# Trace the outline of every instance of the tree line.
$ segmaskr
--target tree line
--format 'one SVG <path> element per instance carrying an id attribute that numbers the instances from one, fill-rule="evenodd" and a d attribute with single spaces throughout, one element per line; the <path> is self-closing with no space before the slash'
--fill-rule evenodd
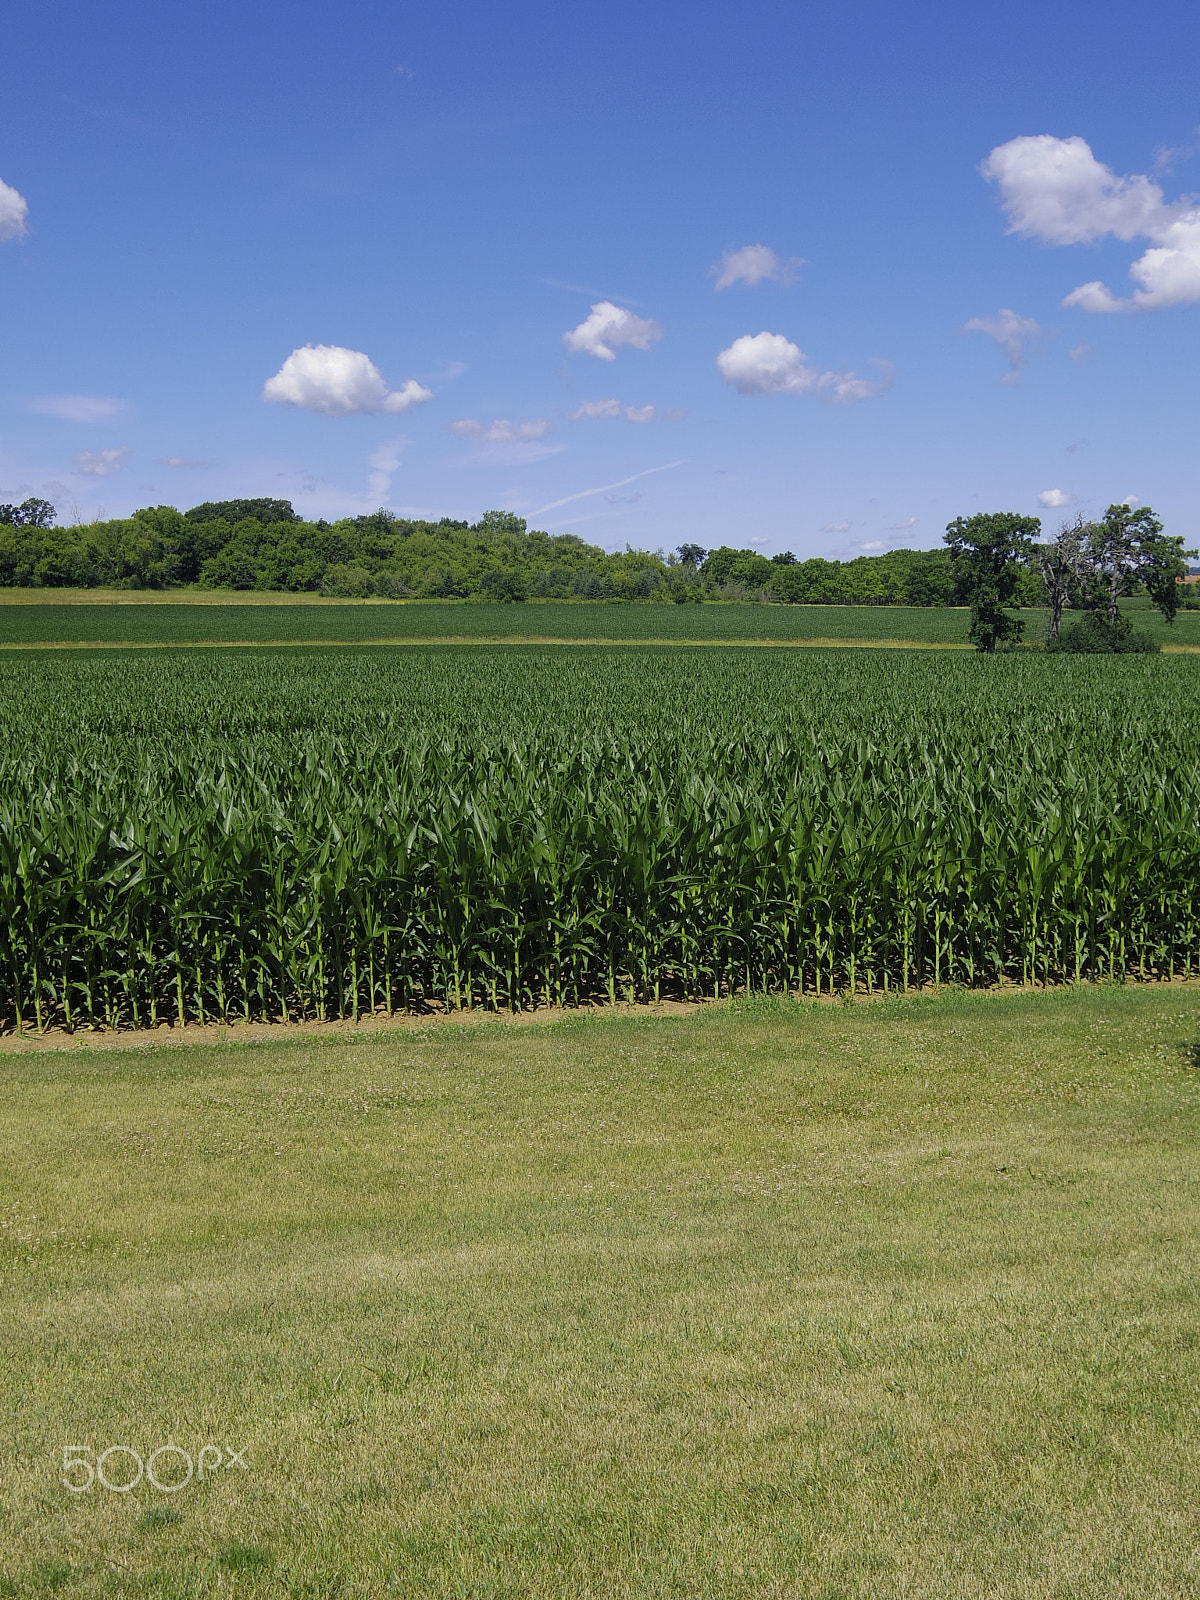
<path id="1" fill-rule="evenodd" d="M 203 503 L 184 512 L 168 506 L 146 507 L 124 518 L 60 527 L 52 504 L 38 498 L 0 507 L 0 586 L 157 589 L 190 585 L 211 589 L 310 592 L 345 598 L 471 598 L 499 601 L 586 599 L 694 603 L 711 600 L 757 600 L 779 603 L 972 607 L 972 637 L 986 651 L 1020 638 L 1012 607 L 1049 605 L 1056 640 L 1064 611 L 1077 607 L 1117 627 L 1116 598 L 1142 588 L 1163 606 L 1179 604 L 1174 578 L 1185 570 L 1181 539 L 1167 537 L 1149 508 L 1110 507 L 1103 522 L 1065 525 L 1052 544 L 1039 544 L 1040 520 L 1011 513 L 983 514 L 951 523 L 944 548 L 927 551 L 901 549 L 839 561 L 721 546 L 712 550 L 686 543 L 668 553 L 627 550 L 612 554 L 569 533 L 554 535 L 527 527 L 524 518 L 503 510 L 486 511 L 478 522 L 413 520 L 385 511 L 331 521 L 303 519 L 286 499 L 256 498 Z"/>
<path id="2" fill-rule="evenodd" d="M 286 499 L 245 499 L 201 504 L 183 513 L 170 506 L 143 508 L 129 517 L 69 527 L 57 526 L 52 505 L 36 500 L 0 508 L 0 585 L 158 589 L 190 584 L 209 589 L 320 593 L 343 598 L 475 598 L 503 600 L 585 598 L 646 599 L 660 588 L 670 568 L 662 556 L 629 550 L 614 556 L 570 534 L 553 535 L 528 528 L 524 519 L 506 511 L 487 511 L 476 524 L 446 518 L 436 522 L 402 518 L 387 510 L 334 521 L 302 519 Z"/>

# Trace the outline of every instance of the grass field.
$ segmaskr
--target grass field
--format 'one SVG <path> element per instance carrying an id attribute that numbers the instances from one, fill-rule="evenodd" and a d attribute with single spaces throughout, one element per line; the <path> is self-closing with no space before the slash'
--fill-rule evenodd
<path id="1" fill-rule="evenodd" d="M 865 1005 L 727 1004 L 672 1018 L 607 1017 L 115 1050 L 9 1047 L 0 1057 L 3 1426 L 0 1453 L 0 1594 L 26 1596 L 572 1597 L 855 1597 L 1182 1597 L 1198 1589 L 1200 990 L 1187 984 L 900 1000 Z M 165 1443 L 244 1454 L 178 1492 L 63 1488 L 63 1446 L 151 1451 Z M 133 1457 L 112 1454 L 109 1482 L 133 1474 Z M 183 1470 L 177 1456 L 156 1459 L 162 1483 Z"/>

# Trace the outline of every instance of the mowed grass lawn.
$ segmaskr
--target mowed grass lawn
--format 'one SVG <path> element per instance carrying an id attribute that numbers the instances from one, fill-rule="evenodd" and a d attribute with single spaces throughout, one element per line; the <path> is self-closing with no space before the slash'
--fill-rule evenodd
<path id="1" fill-rule="evenodd" d="M 855 1006 L 743 1002 L 670 1018 L 595 1016 L 514 1026 L 492 1022 L 249 1043 L 3 1053 L 0 1189 L 4 1267 L 0 1594 L 576 1597 L 1194 1596 L 1200 1584 L 1199 986 L 907 999 Z M 179 1492 L 70 1492 L 60 1484 L 64 1445 L 157 1447 L 245 1452 Z M 109 1456 L 108 1476 L 123 1481 L 133 1458 Z"/>

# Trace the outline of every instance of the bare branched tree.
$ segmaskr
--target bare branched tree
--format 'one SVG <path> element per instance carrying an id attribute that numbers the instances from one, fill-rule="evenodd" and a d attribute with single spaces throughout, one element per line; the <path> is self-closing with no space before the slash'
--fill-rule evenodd
<path id="1" fill-rule="evenodd" d="M 1063 522 L 1054 541 L 1037 548 L 1038 570 L 1047 591 L 1050 613 L 1050 637 L 1056 640 L 1059 636 L 1063 611 L 1076 600 L 1083 590 L 1087 569 L 1086 550 L 1092 526 L 1080 515 L 1072 522 Z"/>

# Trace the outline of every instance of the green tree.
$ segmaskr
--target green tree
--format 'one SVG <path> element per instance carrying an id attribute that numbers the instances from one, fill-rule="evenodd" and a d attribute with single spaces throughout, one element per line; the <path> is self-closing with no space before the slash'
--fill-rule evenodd
<path id="1" fill-rule="evenodd" d="M 279 522 L 291 522 L 301 520 L 288 500 L 268 498 L 256 498 L 203 503 L 192 508 L 185 514 L 187 519 L 194 522 L 224 521 L 234 525 L 251 518 L 264 527 Z"/>
<path id="2" fill-rule="evenodd" d="M 972 611 L 969 637 L 980 652 L 993 654 L 998 644 L 1019 639 L 1023 631 L 1023 622 L 1008 615 L 1005 609 L 1017 594 L 1032 545 L 1041 527 L 1039 518 L 1010 513 L 979 513 L 968 518 L 960 517 L 948 525 L 944 538 L 954 561 L 959 585 Z"/>
<path id="3" fill-rule="evenodd" d="M 725 545 L 708 553 L 701 570 L 704 578 L 713 585 L 738 584 L 750 588 L 758 588 L 775 576 L 778 569 L 773 566 L 769 559 L 750 549 L 737 550 Z"/>
<path id="4" fill-rule="evenodd" d="M 41 498 L 30 497 L 19 505 L 7 504 L 0 505 L 0 524 L 46 528 L 52 526 L 56 520 L 56 510 L 51 503 Z"/>
<path id="5" fill-rule="evenodd" d="M 904 604 L 927 607 L 948 606 L 954 604 L 955 578 L 952 558 L 944 549 L 918 552 L 894 552 L 898 556 L 904 554 L 911 558 L 906 562 Z"/>
<path id="6" fill-rule="evenodd" d="M 1141 585 L 1168 621 L 1173 623 L 1179 602 L 1179 579 L 1188 573 L 1185 557 L 1197 552 L 1184 550 L 1182 536 L 1166 536 L 1162 523 L 1149 506 L 1135 508 L 1123 503 L 1109 505 L 1102 522 L 1088 524 L 1084 548 L 1092 609 L 1103 612 L 1111 626 L 1116 623 L 1119 599 Z"/>
<path id="7" fill-rule="evenodd" d="M 501 570 L 493 570 L 484 575 L 480 584 L 481 593 L 488 600 L 501 603 L 517 603 L 526 601 L 528 592 L 524 579 L 519 573 Z"/>
<path id="8" fill-rule="evenodd" d="M 522 537 L 526 531 L 526 520 L 513 513 L 502 510 L 487 510 L 476 526 L 476 531 L 482 536 L 495 539 L 506 537 Z"/>

